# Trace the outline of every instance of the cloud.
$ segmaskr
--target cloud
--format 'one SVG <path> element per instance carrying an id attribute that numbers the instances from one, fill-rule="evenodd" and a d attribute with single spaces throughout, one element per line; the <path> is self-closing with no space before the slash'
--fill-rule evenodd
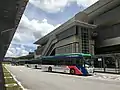
<path id="1" fill-rule="evenodd" d="M 25 50 L 22 50 L 21 52 L 21 56 L 29 55 L 28 54 L 29 52 Z"/>
<path id="2" fill-rule="evenodd" d="M 61 11 L 62 12 L 65 7 L 70 5 L 72 3 L 76 3 L 80 6 L 82 6 L 87 7 L 91 5 L 97 1 L 99 0 L 30 0 L 29 2 L 35 6 L 43 10 L 44 11 L 51 13 L 55 13 Z"/>
<path id="3" fill-rule="evenodd" d="M 25 43 L 23 44 L 29 43 L 33 43 L 38 39 L 47 34 L 59 26 L 61 25 L 57 25 L 55 26 L 53 25 L 48 23 L 47 20 L 48 19 L 44 19 L 40 21 L 41 20 L 38 20 L 34 19 L 30 20 L 24 15 L 23 15 L 21 20 L 20 23 L 20 24 L 13 38 L 13 41 L 11 42 L 16 43 L 23 43 L 21 44 Z"/>
<path id="4" fill-rule="evenodd" d="M 21 56 L 28 55 L 29 51 L 25 49 L 26 48 L 22 45 L 20 45 L 20 47 L 13 44 L 11 44 L 7 52 L 5 57 L 14 57 Z"/>
<path id="5" fill-rule="evenodd" d="M 34 19 L 30 21 L 24 14 L 21 21 L 21 25 L 19 25 L 24 27 L 22 28 L 26 28 L 28 32 L 27 31 L 27 35 L 29 33 L 34 34 L 32 35 L 36 38 L 34 39 L 37 39 L 47 34 L 56 28 L 58 25 L 54 26 L 54 25 L 48 23 L 47 20 L 48 19 L 43 19 L 42 21 Z M 37 32 L 38 35 L 37 36 L 35 35 Z M 19 30 L 17 31 L 21 31 L 23 30 Z M 24 18 L 25 18 L 25 19 L 24 20 Z M 23 31 L 24 33 L 24 30 Z"/>
<path id="6" fill-rule="evenodd" d="M 6 56 L 19 56 L 28 54 L 29 50 L 30 52 L 32 47 L 33 48 L 35 49 L 36 47 L 33 43 L 38 39 L 47 34 L 59 26 L 61 25 L 57 25 L 55 26 L 53 25 L 48 23 L 47 20 L 48 19 L 38 20 L 34 19 L 30 20 L 24 15 L 23 15 L 17 30 L 14 36 L 10 46 L 7 52 Z M 30 47 L 27 51 L 26 48 L 27 48 Z"/>
<path id="7" fill-rule="evenodd" d="M 81 6 L 81 5 L 85 7 L 89 7 L 90 6 L 99 0 L 74 0 L 72 1 L 76 1 L 79 6 Z"/>
<path id="8" fill-rule="evenodd" d="M 28 55 L 29 52 L 33 52 L 35 50 L 36 46 L 37 45 L 32 44 L 28 45 L 30 44 L 18 44 L 20 43 L 14 44 L 12 42 L 8 50 L 7 51 L 6 55 L 4 56 L 7 57 L 15 57 Z"/>

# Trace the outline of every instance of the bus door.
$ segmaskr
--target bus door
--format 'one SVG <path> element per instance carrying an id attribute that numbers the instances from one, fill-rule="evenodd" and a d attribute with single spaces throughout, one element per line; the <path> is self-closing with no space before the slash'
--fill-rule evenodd
<path id="1" fill-rule="evenodd" d="M 62 59 L 57 59 L 56 65 L 54 65 L 54 70 L 58 72 L 64 72 L 65 64 L 64 66 L 65 62 L 65 59 L 64 59 L 60 58 Z"/>

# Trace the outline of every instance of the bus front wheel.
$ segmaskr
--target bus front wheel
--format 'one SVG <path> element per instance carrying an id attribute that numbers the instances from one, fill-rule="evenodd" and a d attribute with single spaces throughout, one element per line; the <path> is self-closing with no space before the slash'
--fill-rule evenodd
<path id="1" fill-rule="evenodd" d="M 52 72 L 52 67 L 48 67 L 48 72 Z"/>
<path id="2" fill-rule="evenodd" d="M 70 74 L 75 74 L 75 70 L 74 69 L 70 69 Z"/>

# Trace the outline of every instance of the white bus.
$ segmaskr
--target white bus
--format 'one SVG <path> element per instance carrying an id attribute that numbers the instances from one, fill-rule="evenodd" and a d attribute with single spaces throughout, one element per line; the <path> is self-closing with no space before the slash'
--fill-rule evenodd
<path id="1" fill-rule="evenodd" d="M 85 75 L 90 75 L 94 73 L 93 60 L 91 59 L 91 55 L 89 54 L 75 53 L 72 53 L 68 54 L 61 54 L 53 56 L 44 56 L 41 58 L 42 64 L 42 70 L 44 71 L 46 71 L 53 72 L 51 71 L 62 72 L 74 74 Z"/>
<path id="2" fill-rule="evenodd" d="M 39 59 L 35 60 L 29 60 L 25 61 L 25 65 L 26 67 L 38 69 L 38 68 L 41 69 L 41 63 Z"/>

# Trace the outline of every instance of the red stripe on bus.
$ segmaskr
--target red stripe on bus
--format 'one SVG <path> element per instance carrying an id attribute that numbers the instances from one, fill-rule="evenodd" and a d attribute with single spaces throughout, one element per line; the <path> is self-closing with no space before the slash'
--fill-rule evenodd
<path id="1" fill-rule="evenodd" d="M 75 66 L 67 66 L 71 69 L 74 69 L 75 70 L 75 74 L 79 74 L 81 75 L 84 74 L 80 71 L 82 70 L 80 70 Z"/>

